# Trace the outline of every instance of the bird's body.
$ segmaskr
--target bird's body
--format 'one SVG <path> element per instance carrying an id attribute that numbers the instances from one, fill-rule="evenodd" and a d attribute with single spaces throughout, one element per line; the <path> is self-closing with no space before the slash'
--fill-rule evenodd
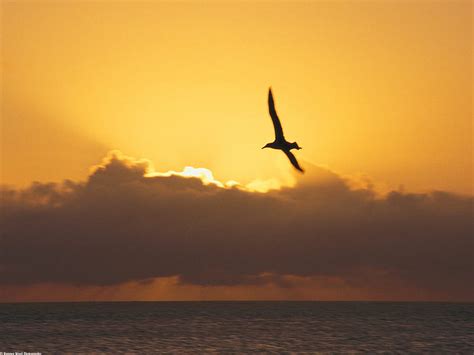
<path id="1" fill-rule="evenodd" d="M 291 143 L 286 141 L 280 142 L 275 140 L 274 142 L 270 143 L 269 143 L 263 148 L 269 148 L 276 149 L 285 150 L 298 149 L 296 150 L 303 149 L 295 142 Z"/>
<path id="2" fill-rule="evenodd" d="M 290 152 L 293 148 L 298 150 L 303 149 L 295 142 L 291 143 L 287 141 L 284 136 L 282 127 L 278 116 L 276 112 L 272 92 L 270 87 L 268 95 L 268 100 L 269 112 L 274 126 L 275 134 L 275 140 L 272 142 L 267 144 L 262 148 L 269 148 L 281 150 L 285 153 L 294 167 L 301 172 L 305 172 L 300 166 L 294 155 Z"/>

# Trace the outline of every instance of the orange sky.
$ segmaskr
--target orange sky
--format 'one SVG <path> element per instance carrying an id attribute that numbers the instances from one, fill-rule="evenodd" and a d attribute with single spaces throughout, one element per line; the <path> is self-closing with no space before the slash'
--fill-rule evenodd
<path id="1" fill-rule="evenodd" d="M 267 87 L 273 85 L 277 106 L 287 137 L 298 142 L 304 149 L 297 153 L 300 160 L 327 166 L 343 174 L 366 174 L 390 187 L 404 186 L 410 191 L 439 189 L 472 194 L 472 3 L 468 1 L 433 2 L 429 1 L 372 1 L 285 3 L 243 2 L 203 3 L 37 1 L 4 1 L 2 5 L 2 109 L 1 182 L 22 186 L 36 180 L 85 179 L 89 167 L 99 161 L 110 148 L 152 160 L 159 171 L 180 170 L 187 165 L 210 168 L 221 180 L 235 180 L 247 183 L 255 179 L 277 179 L 286 183 L 291 168 L 283 155 L 259 149 L 273 138 L 266 104 Z"/>

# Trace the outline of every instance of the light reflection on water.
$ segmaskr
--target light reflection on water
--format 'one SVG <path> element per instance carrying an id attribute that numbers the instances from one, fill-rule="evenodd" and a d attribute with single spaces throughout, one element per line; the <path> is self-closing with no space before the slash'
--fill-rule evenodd
<path id="1" fill-rule="evenodd" d="M 256 351 L 273 352 L 289 351 L 302 352 L 328 351 L 343 352 L 403 351 L 424 352 L 472 352 L 474 348 L 474 304 L 424 303 L 344 302 L 106 302 L 102 303 L 64 303 L 0 304 L 0 351 L 61 352 L 248 352 Z"/>

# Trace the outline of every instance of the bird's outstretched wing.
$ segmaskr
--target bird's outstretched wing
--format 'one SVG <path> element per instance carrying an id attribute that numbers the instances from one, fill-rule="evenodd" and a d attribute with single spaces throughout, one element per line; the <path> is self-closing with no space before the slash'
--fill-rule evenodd
<path id="1" fill-rule="evenodd" d="M 282 127 L 278 116 L 275 109 L 274 101 L 272 93 L 271 88 L 269 88 L 268 99 L 269 112 L 274 126 L 276 141 L 283 141 L 284 137 Z"/>
<path id="2" fill-rule="evenodd" d="M 293 166 L 298 170 L 303 173 L 304 173 L 304 171 L 300 166 L 297 160 L 293 154 L 288 150 L 284 150 L 282 151 L 286 154 L 290 161 Z"/>

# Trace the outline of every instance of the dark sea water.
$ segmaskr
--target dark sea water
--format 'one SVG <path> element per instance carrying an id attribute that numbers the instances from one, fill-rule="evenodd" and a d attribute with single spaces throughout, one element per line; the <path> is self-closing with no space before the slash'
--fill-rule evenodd
<path id="1" fill-rule="evenodd" d="M 166 352 L 178 353 L 233 352 L 407 352 L 451 352 L 474 353 L 474 304 L 430 303 L 342 302 L 113 302 L 101 303 L 54 303 L 0 304 L 0 352 L 111 352 L 153 353 Z"/>

